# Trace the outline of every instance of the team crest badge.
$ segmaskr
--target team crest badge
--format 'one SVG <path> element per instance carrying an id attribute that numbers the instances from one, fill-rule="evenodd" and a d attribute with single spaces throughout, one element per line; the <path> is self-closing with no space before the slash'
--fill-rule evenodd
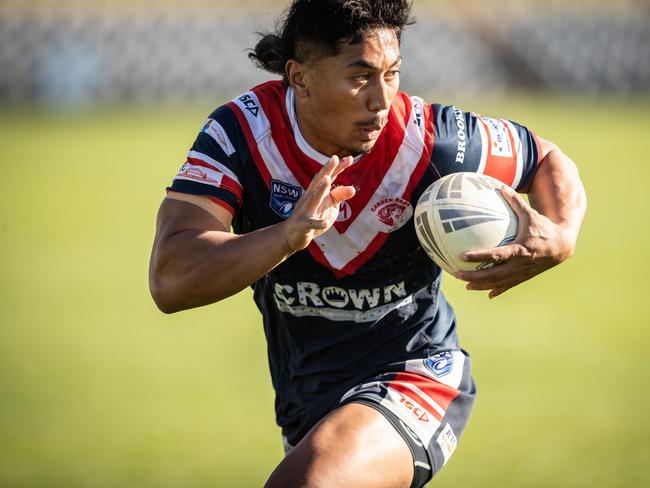
<path id="1" fill-rule="evenodd" d="M 380 222 L 386 226 L 386 232 L 392 232 L 402 227 L 413 215 L 413 208 L 410 202 L 401 198 L 386 198 L 377 202 L 371 207 L 371 211 L 375 214 Z"/>
<path id="2" fill-rule="evenodd" d="M 424 363 L 425 367 L 431 371 L 436 377 L 442 377 L 450 373 L 453 367 L 453 356 L 451 352 L 442 352 L 430 358 L 425 359 Z"/>
<path id="3" fill-rule="evenodd" d="M 277 180 L 271 180 L 270 206 L 272 210 L 284 219 L 288 218 L 293 212 L 295 205 L 302 193 L 302 188 Z"/>

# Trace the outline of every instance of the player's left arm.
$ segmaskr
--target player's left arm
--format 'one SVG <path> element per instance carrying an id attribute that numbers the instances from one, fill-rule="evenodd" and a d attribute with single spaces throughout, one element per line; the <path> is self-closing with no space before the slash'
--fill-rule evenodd
<path id="1" fill-rule="evenodd" d="M 539 137 L 542 157 L 529 189 L 530 206 L 515 192 L 505 185 L 501 192 L 519 218 L 518 236 L 511 244 L 496 248 L 465 253 L 463 259 L 468 261 L 502 263 L 482 271 L 458 272 L 457 277 L 468 282 L 467 290 L 490 290 L 489 297 L 492 298 L 564 261 L 574 253 L 578 236 L 586 210 L 586 194 L 576 166 L 571 159 L 554 144 Z"/>

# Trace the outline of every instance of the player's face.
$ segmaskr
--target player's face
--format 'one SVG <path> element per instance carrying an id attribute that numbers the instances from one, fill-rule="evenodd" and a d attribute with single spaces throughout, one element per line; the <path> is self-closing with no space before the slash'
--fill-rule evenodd
<path id="1" fill-rule="evenodd" d="M 311 145 L 324 154 L 345 156 L 369 152 L 374 146 L 387 122 L 389 110 L 398 90 L 401 59 L 397 37 L 392 29 L 379 29 L 368 32 L 359 44 L 343 44 L 338 55 L 321 58 L 304 67 L 304 90 L 297 90 L 298 121 L 304 136 Z"/>

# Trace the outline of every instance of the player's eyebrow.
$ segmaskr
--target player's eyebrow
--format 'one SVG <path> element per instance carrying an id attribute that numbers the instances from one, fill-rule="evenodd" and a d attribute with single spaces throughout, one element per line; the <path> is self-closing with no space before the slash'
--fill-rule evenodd
<path id="1" fill-rule="evenodd" d="M 347 68 L 355 68 L 353 67 L 368 69 L 368 70 L 377 71 L 381 68 L 372 64 L 365 60 L 361 59 L 349 64 Z M 401 62 L 402 56 L 400 55 L 390 67 L 392 68 Z"/>

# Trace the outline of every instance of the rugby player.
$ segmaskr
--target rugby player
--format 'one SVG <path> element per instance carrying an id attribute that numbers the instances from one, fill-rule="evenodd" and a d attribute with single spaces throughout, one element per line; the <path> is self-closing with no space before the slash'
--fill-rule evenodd
<path id="1" fill-rule="evenodd" d="M 504 183 L 503 193 L 521 220 L 516 241 L 504 247 L 466 254 L 466 260 L 502 263 L 484 271 L 457 273 L 470 290 L 488 290 L 491 299 L 568 258 L 573 253 L 587 203 L 575 165 L 558 147 L 515 122 L 478 116 L 453 107 L 429 103 L 399 91 L 400 41 L 403 28 L 411 22 L 410 2 L 403 0 L 294 0 L 277 34 L 264 35 L 250 55 L 261 67 L 283 78 L 257 86 L 211 113 L 161 204 L 150 268 L 150 289 L 157 305 L 166 314 L 210 304 L 253 286 L 255 302 L 262 314 L 272 380 L 276 395 L 276 417 L 282 431 L 286 455 L 268 479 L 266 487 L 421 487 L 448 461 L 466 424 L 476 391 L 470 372 L 469 356 L 458 344 L 455 315 L 440 289 L 441 272 L 420 247 L 413 225 L 413 207 L 427 186 L 448 173 L 473 172 L 494 176 Z M 511 188 L 529 194 L 530 207 Z"/>

